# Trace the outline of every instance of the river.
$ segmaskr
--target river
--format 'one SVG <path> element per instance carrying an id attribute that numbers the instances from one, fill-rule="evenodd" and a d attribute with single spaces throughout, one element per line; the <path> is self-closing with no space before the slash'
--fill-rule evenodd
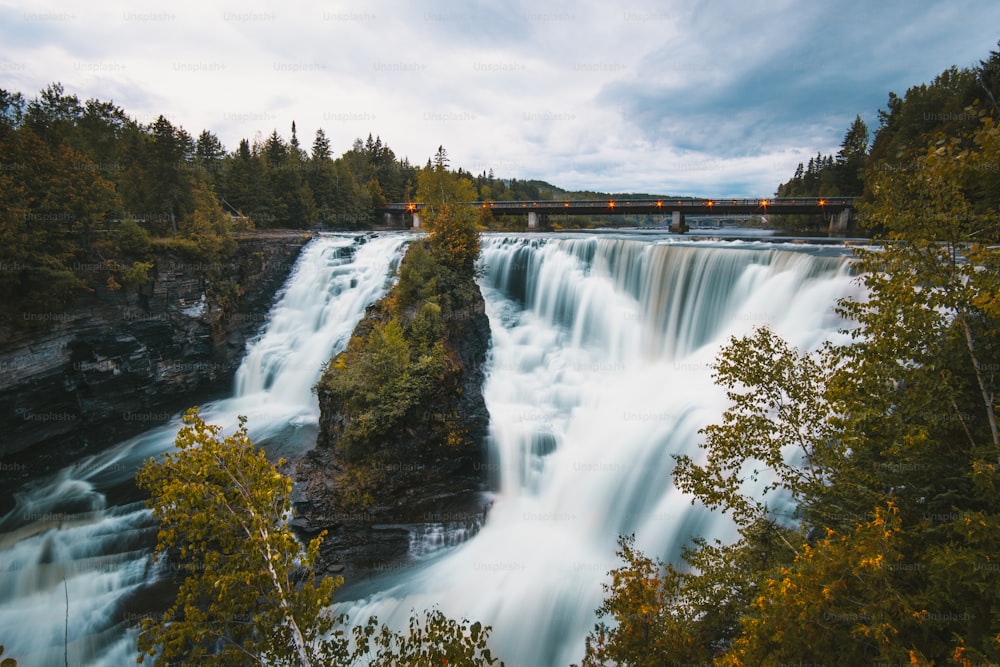
<path id="1" fill-rule="evenodd" d="M 775 244 L 759 238 L 694 240 L 657 234 L 606 233 L 561 235 L 484 235 L 480 277 L 493 337 L 484 393 L 491 416 L 489 458 L 482 463 L 494 486 L 494 503 L 484 526 L 468 541 L 448 535 L 448 524 L 429 526 L 413 544 L 411 558 L 364 585 L 339 591 L 337 607 L 357 620 L 372 612 L 391 623 L 403 623 L 411 610 L 437 605 L 446 613 L 494 625 L 493 646 L 508 664 L 528 667 L 567 664 L 582 657 L 583 639 L 593 624 L 619 534 L 635 533 L 640 548 L 669 561 L 696 535 L 725 539 L 733 534 L 729 521 L 694 505 L 671 485 L 672 454 L 698 455 L 698 429 L 718 419 L 725 406 L 724 393 L 712 383 L 710 363 L 728 339 L 765 324 L 804 350 L 840 336 L 844 324 L 834 311 L 838 298 L 859 294 L 850 269 L 849 250 L 841 245 Z M 76 664 L 119 665 L 134 662 L 137 621 L 155 601 L 162 574 L 150 558 L 156 528 L 130 481 L 141 461 L 171 448 L 176 420 L 15 490 L 16 507 L 0 520 L 0 626 L 8 653 L 26 664 Z M 233 397 L 202 406 L 204 418 L 232 429 L 239 415 L 247 415 L 251 436 L 273 456 L 293 456 L 312 445 L 319 411 L 312 390 L 324 362 L 343 347 L 366 306 L 383 294 L 410 235 L 386 234 L 374 239 L 348 235 L 319 237 L 303 250 L 260 335 L 250 345 L 235 379 Z"/>

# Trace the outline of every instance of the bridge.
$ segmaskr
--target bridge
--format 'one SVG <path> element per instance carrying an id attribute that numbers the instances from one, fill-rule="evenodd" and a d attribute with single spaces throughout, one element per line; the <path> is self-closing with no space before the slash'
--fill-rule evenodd
<path id="1" fill-rule="evenodd" d="M 682 233 L 688 229 L 685 219 L 686 215 L 764 215 L 787 214 L 823 214 L 831 217 L 831 227 L 845 227 L 854 208 L 854 197 L 833 197 L 829 198 L 776 198 L 754 199 L 723 198 L 635 199 L 516 201 L 483 201 L 467 203 L 463 205 L 491 211 L 493 216 L 527 215 L 528 229 L 538 229 L 540 215 L 662 215 L 665 223 L 669 216 L 671 231 Z M 377 212 L 384 214 L 388 224 L 405 223 L 405 216 L 412 216 L 413 229 L 421 228 L 420 215 L 426 204 L 419 202 L 389 203 L 377 208 Z"/>

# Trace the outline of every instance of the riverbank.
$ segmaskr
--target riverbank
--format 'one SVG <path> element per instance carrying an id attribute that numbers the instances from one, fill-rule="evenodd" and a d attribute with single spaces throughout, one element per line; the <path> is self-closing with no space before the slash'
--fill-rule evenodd
<path id="1" fill-rule="evenodd" d="M 0 447 L 0 485 L 8 489 L 23 480 L 45 474 L 71 459 L 93 452 L 165 422 L 192 405 L 224 394 L 230 388 L 248 342 L 267 322 L 269 308 L 311 235 L 300 231 L 271 231 L 239 234 L 234 256 L 220 267 L 205 267 L 174 252 L 156 253 L 148 282 L 134 289 L 104 289 L 82 295 L 72 307 L 29 329 L 8 328 L 0 334 L 0 426 L 4 434 Z M 226 289 L 217 289 L 207 274 L 221 275 Z M 0 513 L 11 499 L 0 498 Z"/>

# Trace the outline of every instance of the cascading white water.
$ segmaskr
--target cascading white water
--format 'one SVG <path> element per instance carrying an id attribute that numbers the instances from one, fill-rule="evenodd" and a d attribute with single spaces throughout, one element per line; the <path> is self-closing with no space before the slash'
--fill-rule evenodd
<path id="1" fill-rule="evenodd" d="M 382 577 L 383 592 L 340 606 L 357 620 L 369 612 L 397 624 L 413 610 L 439 604 L 445 612 L 494 625 L 493 643 L 510 665 L 560 665 L 579 659 L 607 571 L 613 566 L 616 535 L 633 531 L 646 551 L 671 560 L 692 535 L 727 536 L 729 523 L 691 504 L 670 485 L 671 454 L 696 452 L 699 428 L 719 417 L 725 398 L 711 383 L 709 365 L 727 338 L 767 323 L 793 343 L 807 350 L 836 335 L 835 299 L 854 291 L 845 259 L 802 246 L 793 251 L 763 244 L 700 244 L 594 238 L 484 238 L 482 283 L 494 337 L 485 395 L 491 414 L 491 458 L 486 464 L 497 485 L 496 500 L 485 526 L 475 519 L 433 523 L 410 533 L 413 562 Z M 128 664 L 134 659 L 134 617 L 148 608 L 142 598 L 157 575 L 148 557 L 153 528 L 142 502 L 109 506 L 106 489 L 126 484 L 142 460 L 169 449 L 177 428 L 176 424 L 154 430 L 19 490 L 17 508 L 0 520 L 0 639 L 23 664 L 62 664 L 65 598 L 69 597 L 69 650 L 72 664 Z M 205 418 L 231 429 L 238 414 L 247 414 L 252 437 L 276 453 L 308 444 L 318 412 L 311 390 L 323 363 L 344 343 L 366 307 L 382 293 L 391 264 L 399 258 L 405 238 L 385 236 L 356 248 L 354 238 L 318 239 L 305 249 L 261 337 L 251 345 L 237 376 L 236 397 L 204 406 Z"/>
<path id="2" fill-rule="evenodd" d="M 838 298 L 856 293 L 847 259 L 813 247 L 783 249 L 757 243 L 713 244 L 647 242 L 601 238 L 489 237 L 483 241 L 482 284 L 493 335 L 493 351 L 484 393 L 491 416 L 491 457 L 488 465 L 499 489 L 486 523 L 473 539 L 427 563 L 384 577 L 382 592 L 337 606 L 357 620 L 371 614 L 400 626 L 411 612 L 437 604 L 449 615 L 479 620 L 494 627 L 492 646 L 512 666 L 566 665 L 582 656 L 584 637 L 593 624 L 607 572 L 617 565 L 614 556 L 617 535 L 635 533 L 641 549 L 671 561 L 692 536 L 731 537 L 730 521 L 691 504 L 671 483 L 674 453 L 697 456 L 698 430 L 718 418 L 726 405 L 723 392 L 712 384 L 710 365 L 727 339 L 766 324 L 803 350 L 837 336 L 842 323 L 833 310 Z"/>
<path id="3" fill-rule="evenodd" d="M 31 483 L 15 493 L 16 507 L 0 520 L 0 643 L 24 665 L 63 665 L 65 652 L 71 665 L 134 665 L 136 620 L 155 604 L 143 599 L 158 576 L 149 549 L 155 538 L 155 527 L 143 501 L 108 507 L 108 490 L 128 484 L 143 461 L 171 448 L 179 424 L 176 420 Z M 202 416 L 231 430 L 240 415 L 247 415 L 251 438 L 274 455 L 313 444 L 319 410 L 311 390 L 327 360 L 345 344 L 367 306 L 384 294 L 393 266 L 399 261 L 407 236 L 391 235 L 368 240 L 353 236 L 318 237 L 304 249 L 259 338 L 251 344 L 237 374 L 235 397 L 203 406 Z"/>

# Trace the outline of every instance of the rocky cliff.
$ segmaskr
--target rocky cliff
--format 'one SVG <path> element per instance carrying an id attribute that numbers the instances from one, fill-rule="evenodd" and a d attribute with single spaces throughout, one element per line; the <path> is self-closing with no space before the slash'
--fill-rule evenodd
<path id="1" fill-rule="evenodd" d="M 451 539 L 464 539 L 480 529 L 490 502 L 484 464 L 489 415 L 482 393 L 484 367 L 490 343 L 490 328 L 482 295 L 470 274 L 446 299 L 447 306 L 439 312 L 439 343 L 448 361 L 426 383 L 414 369 L 421 361 L 411 363 L 402 382 L 395 376 L 390 382 L 402 385 L 405 400 L 376 399 L 384 403 L 361 415 L 347 407 L 348 400 L 331 387 L 344 387 L 344 382 L 330 382 L 330 375 L 351 364 L 373 364 L 369 369 L 378 374 L 386 362 L 371 359 L 381 354 L 370 339 L 385 340 L 389 321 L 403 319 L 405 336 L 416 337 L 420 328 L 419 304 L 409 309 L 399 306 L 405 299 L 398 284 L 385 299 L 371 307 L 357 327 L 347 352 L 334 359 L 317 388 L 321 413 L 317 447 L 296 464 L 293 526 L 306 538 L 326 529 L 327 533 L 317 566 L 330 572 L 344 572 L 354 579 L 388 567 L 404 567 L 408 556 L 426 547 L 432 549 Z M 373 427 L 378 434 L 368 438 L 362 455 L 352 454 L 344 441 L 357 436 L 359 422 L 373 419 L 389 425 Z M 369 389 L 379 393 L 386 388 L 370 380 Z M 426 359 L 430 355 L 414 352 L 412 357 Z M 407 257 L 400 273 L 405 281 Z M 388 389 L 388 396 L 403 396 Z"/>
<path id="2" fill-rule="evenodd" d="M 68 311 L 43 315 L 31 314 L 33 320 L 0 333 L 0 476 L 8 478 L 57 466 L 66 456 L 100 448 L 167 420 L 178 411 L 228 389 L 247 342 L 264 324 L 271 304 L 309 236 L 300 232 L 261 232 L 242 235 L 233 258 L 221 266 L 206 267 L 169 253 L 158 254 L 148 282 L 136 290 L 101 290 L 81 296 Z M 223 277 L 210 281 L 207 274 Z"/>

